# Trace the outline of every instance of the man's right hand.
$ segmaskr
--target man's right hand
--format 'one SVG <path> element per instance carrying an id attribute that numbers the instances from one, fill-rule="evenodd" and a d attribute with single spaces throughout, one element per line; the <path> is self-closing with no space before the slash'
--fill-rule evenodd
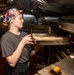
<path id="1" fill-rule="evenodd" d="M 28 35 L 22 38 L 22 42 L 24 45 L 27 44 L 34 44 L 33 40 L 31 36 L 31 34 Z"/>

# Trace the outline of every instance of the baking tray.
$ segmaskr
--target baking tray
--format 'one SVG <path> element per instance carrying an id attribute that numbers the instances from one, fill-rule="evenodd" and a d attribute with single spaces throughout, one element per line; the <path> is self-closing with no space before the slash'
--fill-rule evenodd
<path id="1" fill-rule="evenodd" d="M 69 39 L 68 37 L 60 37 L 52 34 L 44 33 L 32 33 L 32 36 L 33 40 L 37 43 L 35 44 L 42 45 L 65 45 L 70 44 Z"/>

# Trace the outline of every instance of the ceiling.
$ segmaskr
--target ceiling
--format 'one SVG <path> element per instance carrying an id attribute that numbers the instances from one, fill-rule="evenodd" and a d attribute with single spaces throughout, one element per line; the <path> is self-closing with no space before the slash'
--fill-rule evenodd
<path id="1" fill-rule="evenodd" d="M 9 8 L 14 7 L 18 7 L 16 8 L 21 9 L 28 13 L 35 14 L 46 14 L 54 16 L 57 15 L 74 15 L 74 0 L 0 0 L 0 13 L 2 10 L 2 12 L 8 9 Z M 47 3 L 38 2 L 40 1 L 44 1 Z"/>

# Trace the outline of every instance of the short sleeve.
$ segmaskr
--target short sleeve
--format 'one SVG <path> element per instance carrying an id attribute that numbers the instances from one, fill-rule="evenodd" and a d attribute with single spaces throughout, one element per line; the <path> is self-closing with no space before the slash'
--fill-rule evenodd
<path id="1" fill-rule="evenodd" d="M 13 54 L 14 51 L 13 44 L 10 40 L 6 39 L 2 39 L 1 42 L 1 44 L 2 56 L 5 57 L 10 55 Z"/>

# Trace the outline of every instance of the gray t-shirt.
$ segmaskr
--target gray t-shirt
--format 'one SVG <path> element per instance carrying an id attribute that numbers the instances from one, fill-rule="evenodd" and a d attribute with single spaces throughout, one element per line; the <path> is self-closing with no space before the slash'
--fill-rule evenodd
<path id="1" fill-rule="evenodd" d="M 19 35 L 14 34 L 8 31 L 2 36 L 1 42 L 1 46 L 2 54 L 3 57 L 6 57 L 13 54 L 17 47 L 19 43 L 22 39 L 23 37 L 27 35 L 27 33 L 22 31 L 21 30 L 21 34 Z M 23 50 L 20 58 L 18 62 L 18 63 L 22 63 L 28 61 L 29 59 L 30 54 L 32 50 L 30 45 L 26 45 L 25 47 L 24 45 L 24 50 Z"/>

